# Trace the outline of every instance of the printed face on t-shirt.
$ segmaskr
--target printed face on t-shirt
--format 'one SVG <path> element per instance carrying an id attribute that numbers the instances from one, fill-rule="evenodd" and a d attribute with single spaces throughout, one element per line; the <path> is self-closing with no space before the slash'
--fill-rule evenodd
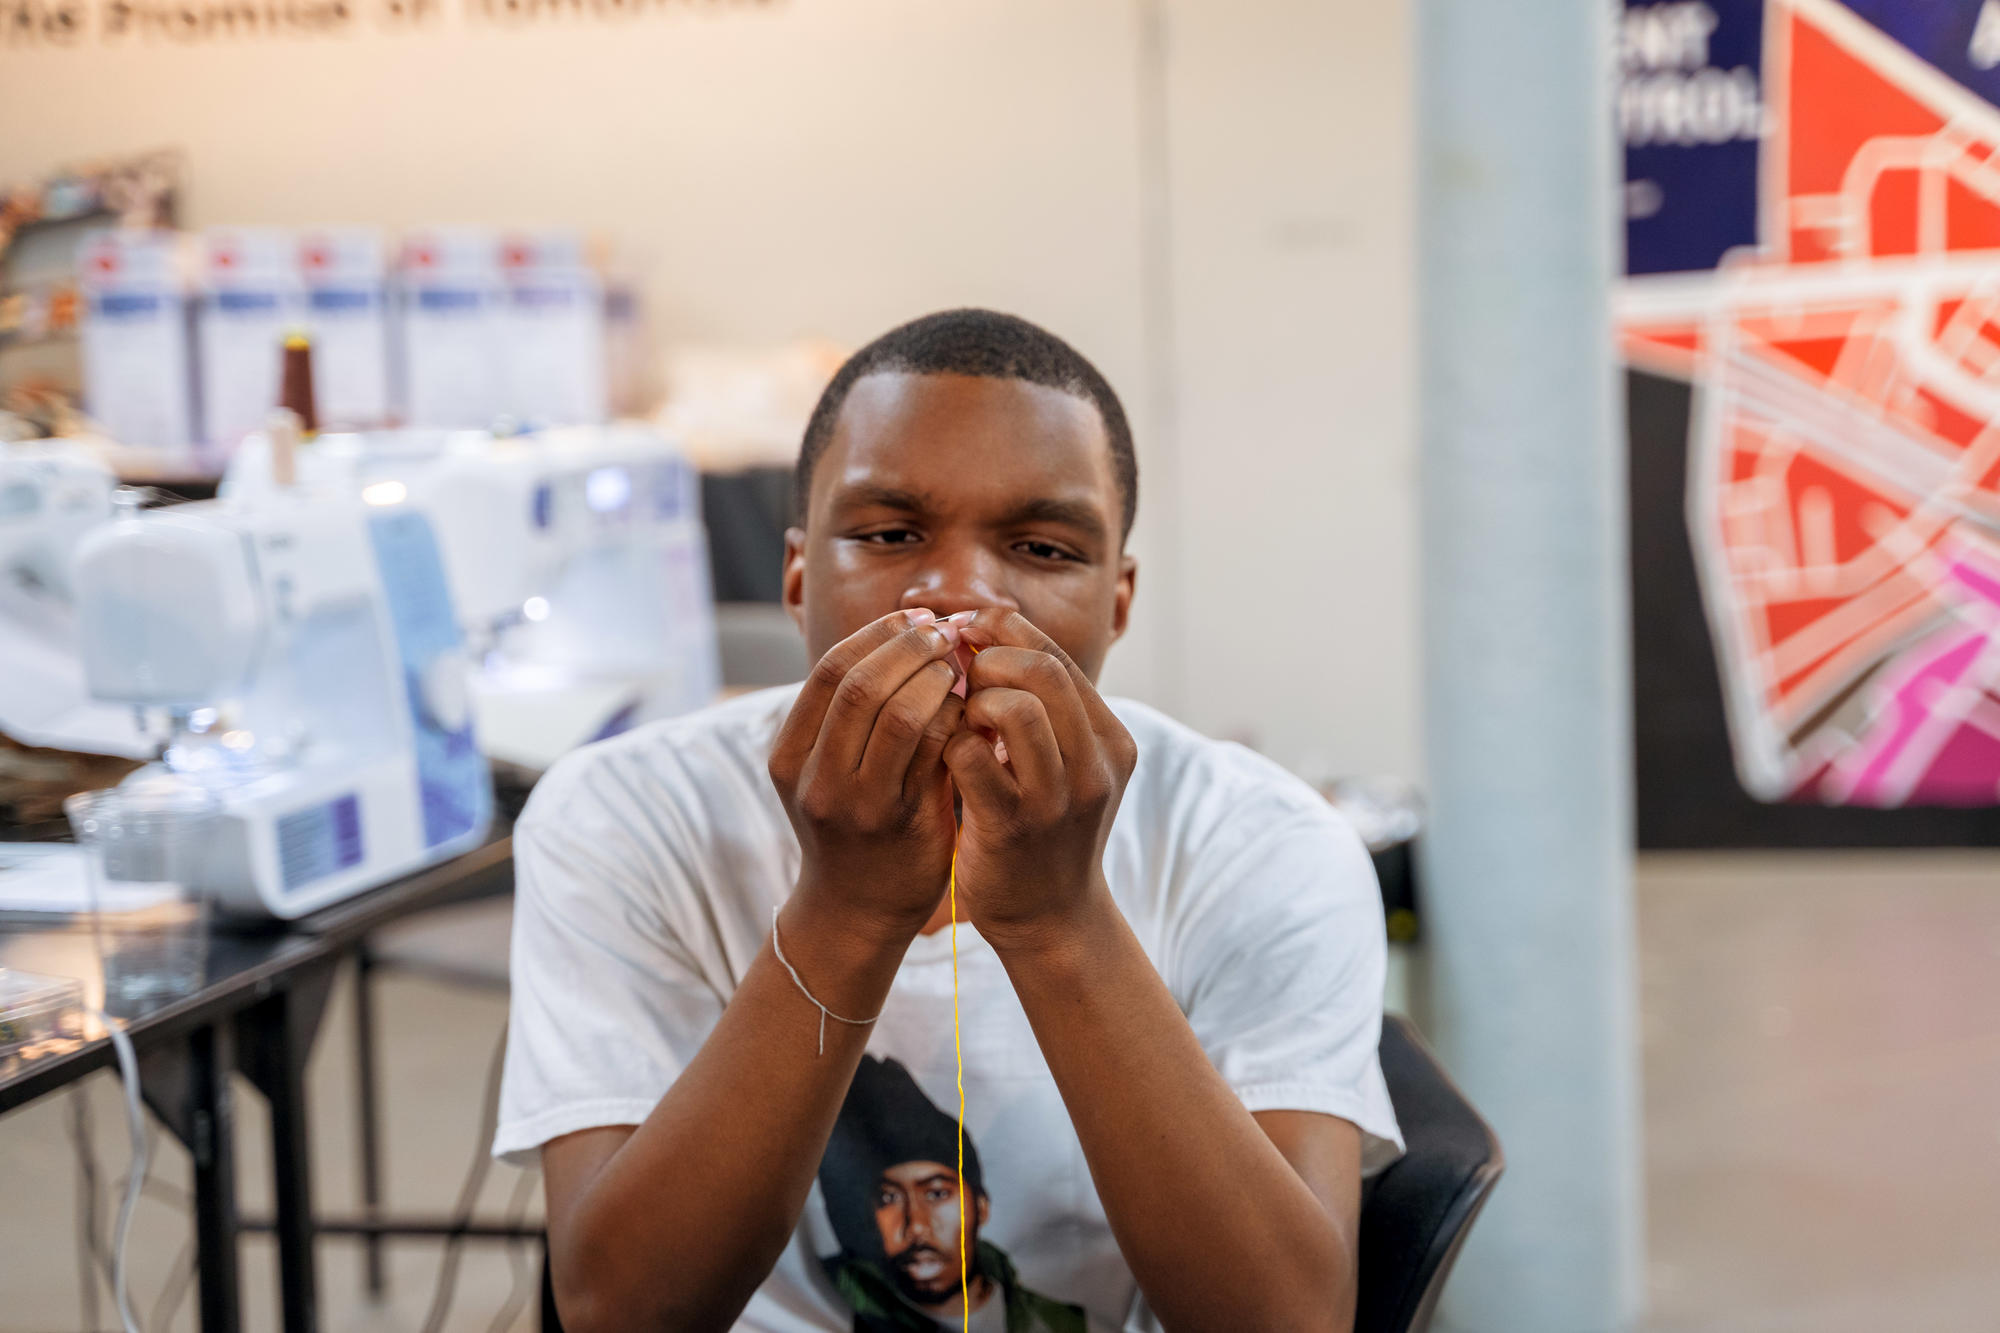
<path id="1" fill-rule="evenodd" d="M 1017 610 L 1058 643 L 1094 680 L 1112 643 L 1124 631 L 1136 567 L 1121 547 L 1122 499 L 1102 419 L 1092 401 L 1054 388 L 1003 378 L 885 372 L 866 376 L 853 386 L 813 474 L 804 528 L 788 532 L 784 595 L 815 659 L 859 628 L 898 609 L 927 608 L 942 616 L 991 606 Z"/>
<path id="2" fill-rule="evenodd" d="M 951 1167 L 926 1160 L 894 1165 L 884 1170 L 876 1188 L 875 1217 L 893 1279 L 906 1298 L 919 1305 L 934 1305 L 954 1297 L 959 1284 L 959 1233 L 964 1217 L 959 1179 Z M 964 1242 L 968 1254 L 976 1251 L 978 1230 L 988 1203 L 983 1196 L 976 1196 L 976 1204 Z"/>

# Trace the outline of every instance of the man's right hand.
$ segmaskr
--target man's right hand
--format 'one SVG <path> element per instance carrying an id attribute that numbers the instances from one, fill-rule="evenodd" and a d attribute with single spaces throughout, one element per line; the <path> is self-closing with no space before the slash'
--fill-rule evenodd
<path id="1" fill-rule="evenodd" d="M 822 901 L 852 925 L 907 943 L 933 914 L 946 886 L 955 831 L 952 789 L 940 755 L 963 715 L 963 701 L 950 692 L 959 675 L 953 662 L 958 630 L 923 609 L 884 616 L 835 646 L 816 664 L 776 739 L 768 769 L 801 844 L 802 858 L 798 894 Z"/>

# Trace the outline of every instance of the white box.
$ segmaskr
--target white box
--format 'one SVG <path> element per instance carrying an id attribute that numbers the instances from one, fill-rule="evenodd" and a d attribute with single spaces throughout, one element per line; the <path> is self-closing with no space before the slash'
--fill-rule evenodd
<path id="1" fill-rule="evenodd" d="M 603 282 L 587 261 L 582 235 L 567 230 L 509 234 L 501 240 L 499 263 L 508 296 L 502 322 L 504 412 L 530 428 L 604 423 L 607 418 L 606 302 Z"/>
<path id="2" fill-rule="evenodd" d="M 507 411 L 503 382 L 502 323 L 507 294 L 500 274 L 498 234 L 484 228 L 432 228 L 405 236 L 398 266 L 397 323 L 403 372 L 402 394 L 406 424 L 420 428 L 488 428 Z"/>
<path id="3" fill-rule="evenodd" d="M 388 425 L 393 410 L 389 384 L 387 252 L 383 233 L 369 228 L 312 229 L 298 235 L 296 253 L 300 280 L 305 292 L 316 402 L 322 429 L 365 429 Z"/>
<path id="4" fill-rule="evenodd" d="M 179 260 L 180 238 L 173 232 L 108 230 L 87 234 L 78 248 L 79 287 L 84 306 L 81 339 L 86 410 L 111 438 L 123 444 L 179 452 L 189 451 L 196 441 L 188 298 Z"/>
<path id="5" fill-rule="evenodd" d="M 305 289 L 298 272 L 295 240 L 289 232 L 273 228 L 210 228 L 202 236 L 201 298 L 197 325 L 204 439 L 215 453 L 226 458 L 246 433 L 263 428 L 278 402 L 282 377 L 284 338 L 305 325 Z"/>

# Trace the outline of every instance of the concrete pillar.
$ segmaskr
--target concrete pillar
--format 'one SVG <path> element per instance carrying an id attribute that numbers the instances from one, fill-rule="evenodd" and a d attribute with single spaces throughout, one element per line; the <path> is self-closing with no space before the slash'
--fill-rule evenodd
<path id="1" fill-rule="evenodd" d="M 1502 1137 L 1510 1165 L 1448 1288 L 1441 1324 L 1468 1333 L 1608 1333 L 1636 1323 L 1643 1295 L 1633 908 L 1624 447 L 1608 307 L 1618 247 L 1611 99 L 1613 6 L 1606 0 L 1418 0 L 1419 240 L 1425 754 L 1432 808 L 1425 881 L 1430 1015 L 1444 1060 Z"/>

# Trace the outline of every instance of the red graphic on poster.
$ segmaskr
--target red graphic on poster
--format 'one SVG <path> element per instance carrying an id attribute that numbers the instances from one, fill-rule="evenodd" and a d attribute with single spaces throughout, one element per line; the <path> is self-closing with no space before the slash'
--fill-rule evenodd
<path id="1" fill-rule="evenodd" d="M 1626 354 L 1637 364 L 1694 382 L 1687 520 L 1723 674 L 1737 768 L 1756 796 L 1869 806 L 2000 804 L 2000 160 L 2000 112 L 1831 0 L 1771 0 L 1765 38 L 1766 122 L 1759 160 L 1759 246 L 1732 255 L 1712 274 L 1628 282 L 1619 318 Z"/>

